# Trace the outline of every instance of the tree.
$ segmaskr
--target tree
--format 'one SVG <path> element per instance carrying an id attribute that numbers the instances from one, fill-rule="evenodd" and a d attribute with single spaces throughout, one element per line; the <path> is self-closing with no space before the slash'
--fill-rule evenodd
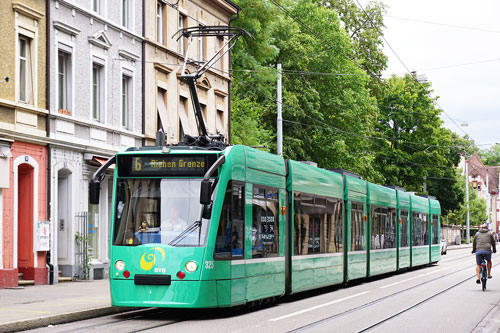
<path id="1" fill-rule="evenodd" d="M 379 101 L 379 110 L 380 114 L 377 124 L 377 136 L 384 139 L 374 140 L 373 149 L 376 153 L 376 168 L 383 176 L 388 184 L 398 184 L 403 186 L 408 190 L 417 192 L 422 191 L 424 176 L 431 176 L 430 171 L 453 166 L 443 155 L 433 148 L 440 146 L 439 142 L 441 121 L 439 115 L 441 111 L 435 107 L 435 100 L 431 95 L 432 91 L 429 83 L 420 83 L 410 74 L 403 77 L 393 76 L 386 81 L 386 88 L 382 97 Z"/>
<path id="2" fill-rule="evenodd" d="M 486 206 L 486 202 L 484 198 L 478 198 L 476 190 L 475 191 L 469 183 L 469 215 L 470 225 L 475 225 L 479 226 L 487 221 Z M 457 225 L 464 225 L 466 222 L 467 211 L 466 202 L 459 205 L 458 209 L 452 211 L 448 213 L 448 218 L 450 223 Z M 462 180 L 459 181 L 461 186 L 465 187 L 465 181 L 462 176 Z"/>
<path id="3" fill-rule="evenodd" d="M 490 149 L 479 149 L 478 154 L 482 161 L 484 165 L 492 166 L 496 166 L 500 164 L 500 144 L 496 143 L 498 144 L 493 145 Z"/>

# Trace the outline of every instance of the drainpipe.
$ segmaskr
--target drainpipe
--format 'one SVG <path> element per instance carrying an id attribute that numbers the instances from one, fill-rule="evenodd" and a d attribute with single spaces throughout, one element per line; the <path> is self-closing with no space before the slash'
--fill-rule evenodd
<path id="1" fill-rule="evenodd" d="M 50 97 L 51 87 L 50 82 L 51 72 L 50 68 L 51 62 L 51 43 L 50 39 L 51 35 L 51 20 L 50 1 L 46 1 L 46 77 L 46 108 L 48 112 L 46 116 L 46 137 L 50 138 Z M 47 159 L 46 163 L 47 167 L 47 214 L 47 220 L 51 222 L 51 145 L 47 143 Z M 53 260 L 50 249 L 46 254 L 46 264 L 48 268 L 48 281 L 50 285 L 54 284 L 54 267 L 51 263 Z M 51 225 L 50 232 L 52 237 L 54 237 L 55 226 Z"/>
<path id="2" fill-rule="evenodd" d="M 146 0 L 142 0 L 142 38 L 143 36 L 142 45 L 142 97 L 141 95 L 142 101 L 142 131 L 143 137 L 142 142 L 142 146 L 145 146 L 145 140 L 144 136 L 145 132 L 145 68 L 146 64 L 145 59 L 145 10 L 145 5 Z"/>
<path id="3" fill-rule="evenodd" d="M 231 144 L 231 76 L 228 82 L 228 144 Z M 230 28 L 231 26 L 231 22 L 240 18 L 240 7 L 239 7 L 235 4 L 229 1 L 230 4 L 234 6 L 237 10 L 237 12 L 236 17 L 234 17 L 230 18 L 229 23 Z M 229 70 L 229 74 L 232 67 L 232 53 L 230 49 L 229 54 L 229 62 L 228 66 Z"/>

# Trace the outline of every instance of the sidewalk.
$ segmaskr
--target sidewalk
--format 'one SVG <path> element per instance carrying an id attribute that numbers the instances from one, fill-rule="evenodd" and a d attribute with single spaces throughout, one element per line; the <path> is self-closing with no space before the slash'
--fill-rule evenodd
<path id="1" fill-rule="evenodd" d="M 0 332 L 12 332 L 58 324 L 126 311 L 131 308 L 112 307 L 109 290 L 109 280 L 103 280 L 66 282 L 53 285 L 44 285 L 10 289 L 0 289 Z"/>

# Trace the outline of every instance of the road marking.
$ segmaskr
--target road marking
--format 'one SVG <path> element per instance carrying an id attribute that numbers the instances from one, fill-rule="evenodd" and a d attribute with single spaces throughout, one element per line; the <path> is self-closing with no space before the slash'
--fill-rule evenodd
<path id="1" fill-rule="evenodd" d="M 18 312 L 33 313 L 44 314 L 48 314 L 51 312 L 44 311 L 26 310 L 9 309 L 7 308 L 0 308 L 0 310 L 10 312 Z"/>
<path id="2" fill-rule="evenodd" d="M 446 269 L 455 267 L 456 266 L 463 265 L 463 263 L 455 265 L 446 267 L 445 267 L 441 269 L 426 273 L 410 278 L 403 280 L 390 284 L 380 287 L 380 289 L 383 289 L 396 285 L 409 281 L 422 277 L 436 273 L 442 271 Z"/>
<path id="3" fill-rule="evenodd" d="M 365 291 L 354 295 L 349 296 L 329 302 L 325 303 L 306 309 L 292 313 L 279 317 L 268 320 L 270 321 L 277 321 L 301 314 L 307 312 L 311 311 L 327 306 L 347 300 L 353 298 L 369 293 L 369 291 Z"/>
<path id="4" fill-rule="evenodd" d="M 65 302 L 78 302 L 80 303 L 89 302 L 106 303 L 110 303 L 110 300 L 98 299 L 64 299 Z"/>

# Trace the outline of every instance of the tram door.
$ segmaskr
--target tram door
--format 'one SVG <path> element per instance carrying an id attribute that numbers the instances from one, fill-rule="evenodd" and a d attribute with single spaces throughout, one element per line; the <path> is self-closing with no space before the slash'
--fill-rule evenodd
<path id="1" fill-rule="evenodd" d="M 247 231 L 251 233 L 250 239 L 252 244 L 247 245 L 246 266 L 247 301 L 283 294 L 285 282 L 284 280 L 285 260 L 284 254 L 280 254 L 280 236 L 284 231 L 284 223 L 285 215 L 280 213 L 280 207 L 285 205 L 286 196 L 280 196 L 280 192 L 278 188 L 260 185 L 253 185 L 251 189 L 247 189 L 247 203 L 251 197 L 251 214 L 247 214 Z"/>

